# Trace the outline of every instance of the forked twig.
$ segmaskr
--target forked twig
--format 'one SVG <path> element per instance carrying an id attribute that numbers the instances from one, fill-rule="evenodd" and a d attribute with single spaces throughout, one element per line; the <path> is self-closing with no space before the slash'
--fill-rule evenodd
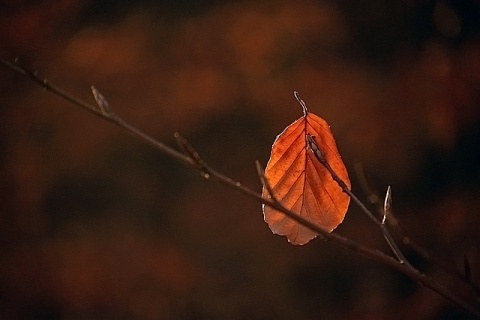
<path id="1" fill-rule="evenodd" d="M 400 224 L 393 211 L 391 208 L 385 223 L 401 238 L 401 242 L 412 249 L 417 253 L 425 260 L 430 260 L 430 256 L 428 252 L 411 238 Z M 366 176 L 361 165 L 357 163 L 354 167 L 360 186 L 363 190 L 366 196 L 370 203 L 377 207 L 377 209 L 382 217 L 384 214 L 382 207 L 381 200 L 378 195 L 374 192 L 368 183 Z"/>
<path id="2" fill-rule="evenodd" d="M 370 186 L 362 166 L 358 162 L 354 167 L 360 186 L 371 204 L 377 207 L 377 210 L 384 215 L 385 223 L 390 226 L 394 233 L 401 238 L 402 243 L 410 248 L 420 256 L 424 260 L 445 273 L 452 277 L 454 277 L 466 284 L 477 296 L 480 295 L 480 288 L 472 282 L 469 276 L 469 264 L 466 254 L 464 257 L 464 269 L 465 274 L 463 274 L 454 268 L 448 266 L 444 263 L 434 256 L 430 255 L 428 251 L 415 241 L 412 238 L 403 227 L 391 208 L 391 189 L 389 194 L 387 188 L 387 195 L 385 198 L 382 211 L 382 205 L 379 197 L 376 193 Z M 389 203 L 387 205 L 387 196 L 390 195 Z M 386 216 L 384 214 L 388 205 L 388 212 Z M 478 300 L 480 303 L 480 296 Z"/>
<path id="3" fill-rule="evenodd" d="M 197 151 L 191 145 L 186 138 L 185 138 L 179 133 L 175 131 L 174 136 L 175 140 L 176 138 L 177 143 L 185 155 L 191 159 L 196 165 L 201 174 L 205 179 L 209 179 L 210 175 L 209 173 L 210 169 L 207 163 L 202 159 Z"/>
<path id="4" fill-rule="evenodd" d="M 379 227 L 382 232 L 387 243 L 398 260 L 402 264 L 410 265 L 409 264 L 385 225 L 383 220 L 381 223 L 371 212 L 353 193 L 342 179 L 335 172 L 326 159 L 323 153 L 316 143 L 315 138 L 307 132 L 306 134 L 307 144 L 317 159 L 329 172 L 335 182 L 336 181 L 344 193 L 348 194 L 353 200 L 367 216 L 371 220 Z M 299 102 L 303 109 L 305 114 L 307 108 L 305 102 L 301 98 L 298 92 L 294 90 L 294 95 L 297 101 Z M 386 212 L 384 212 L 384 220 L 386 216 Z"/>
<path id="5" fill-rule="evenodd" d="M 168 146 L 156 140 L 147 134 L 126 122 L 112 112 L 105 100 L 96 98 L 98 108 L 73 96 L 44 79 L 40 78 L 37 73 L 15 64 L 0 59 L 1 63 L 18 73 L 26 76 L 46 90 L 103 119 L 112 123 L 170 157 L 191 168 L 203 170 L 208 176 L 203 176 L 217 181 L 243 194 L 256 201 L 269 206 L 283 213 L 292 219 L 313 231 L 323 236 L 325 240 L 331 241 L 347 249 L 391 268 L 405 275 L 431 289 L 473 315 L 480 317 L 480 311 L 477 306 L 464 300 L 430 277 L 420 272 L 406 263 L 402 263 L 388 255 L 360 244 L 350 239 L 334 233 L 330 233 L 282 206 L 279 202 L 272 199 L 263 198 L 262 195 L 208 166 L 189 145 L 186 139 L 176 138 L 184 146 L 183 153 L 175 150 Z"/>
<path id="6" fill-rule="evenodd" d="M 332 177 L 339 185 L 342 189 L 342 191 L 349 195 L 351 198 L 360 208 L 367 216 L 371 220 L 380 228 L 388 244 L 400 263 L 411 267 L 411 266 L 406 259 L 400 250 L 384 223 L 380 222 L 371 212 L 353 193 L 346 184 L 335 172 L 327 161 L 322 152 L 316 143 L 314 137 L 308 134 L 306 136 L 309 147 L 314 154 L 318 161 L 328 170 Z"/>

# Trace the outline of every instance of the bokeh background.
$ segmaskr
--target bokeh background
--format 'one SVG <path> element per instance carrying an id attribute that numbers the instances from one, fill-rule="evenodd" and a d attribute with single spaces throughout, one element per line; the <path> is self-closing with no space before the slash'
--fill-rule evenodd
<path id="1" fill-rule="evenodd" d="M 454 1 L 409 0 L 387 1 L 277 1 L 107 1 L 83 0 L 20 1 L 4 0 L 0 2 L 0 57 L 30 66 L 59 86 L 92 103 L 89 87 L 93 84 L 106 96 L 115 113 L 163 142 L 175 146 L 174 131 L 183 133 L 211 166 L 260 192 L 254 165 L 256 158 L 266 165 L 275 136 L 302 114 L 292 92 L 298 90 L 312 111 L 329 121 L 358 196 L 368 202 L 369 193 L 360 184 L 355 168 L 362 167 L 370 187 L 382 198 L 388 184 L 393 188 L 394 210 L 407 231 L 452 273 L 465 274 L 465 263 L 471 268 L 471 281 L 480 286 L 480 2 L 476 0 Z M 290 245 L 285 238 L 273 235 L 263 221 L 260 205 L 215 182 L 208 181 L 117 128 L 44 91 L 30 81 L 1 66 L 0 71 L 1 170 L 0 249 L 0 319 L 469 319 L 467 315 L 434 293 L 391 270 L 319 239 L 301 247 Z M 335 231 L 388 253 L 379 231 L 352 205 L 343 224 Z M 412 262 L 451 285 L 468 299 L 473 299 L 470 291 L 420 259 L 410 248 L 403 249 Z"/>

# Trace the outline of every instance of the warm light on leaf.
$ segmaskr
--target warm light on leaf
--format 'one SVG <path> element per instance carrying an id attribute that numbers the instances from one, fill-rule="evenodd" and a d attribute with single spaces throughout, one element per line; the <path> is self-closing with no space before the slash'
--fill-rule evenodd
<path id="1" fill-rule="evenodd" d="M 304 103 L 297 97 L 304 110 L 304 116 L 297 120 L 286 128 L 276 139 L 272 147 L 271 155 L 265 173 L 265 177 L 272 189 L 274 196 L 282 205 L 329 232 L 336 228 L 343 220 L 349 205 L 350 198 L 333 179 L 331 175 L 315 156 L 308 147 L 306 136 L 308 134 L 314 137 L 316 143 L 326 160 L 338 176 L 350 189 L 350 182 L 347 171 L 341 159 L 332 133 L 326 121 L 314 114 L 308 112 Z M 317 236 L 317 234 L 276 210 L 264 205 L 263 209 L 264 217 L 273 233 L 286 236 L 290 243 L 300 245 L 305 244 Z M 263 197 L 271 197 L 268 191 L 264 186 Z"/>

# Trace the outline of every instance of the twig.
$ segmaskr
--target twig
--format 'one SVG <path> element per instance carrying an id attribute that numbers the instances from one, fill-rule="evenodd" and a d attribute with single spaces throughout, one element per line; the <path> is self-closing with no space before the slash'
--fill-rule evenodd
<path id="1" fill-rule="evenodd" d="M 278 201 L 268 180 L 265 176 L 265 172 L 260 163 L 257 159 L 255 162 L 257 173 L 257 174 L 262 185 L 268 192 L 270 197 L 273 201 L 278 203 Z"/>
<path id="2" fill-rule="evenodd" d="M 271 199 L 263 198 L 262 195 L 208 166 L 198 155 L 193 157 L 190 153 L 186 154 L 179 152 L 160 142 L 126 122 L 111 112 L 110 108 L 106 109 L 100 106 L 98 108 L 75 97 L 49 82 L 45 79 L 40 78 L 36 72 L 32 72 L 27 69 L 15 64 L 0 59 L 1 63 L 18 73 L 26 76 L 46 90 L 103 119 L 108 121 L 121 128 L 130 134 L 145 142 L 166 155 L 178 161 L 183 165 L 199 170 L 199 163 L 204 173 L 209 175 L 204 178 L 210 178 L 219 182 L 237 191 L 258 202 L 271 207 L 283 213 L 292 219 L 313 231 L 321 235 L 327 240 L 331 241 L 353 252 L 389 267 L 405 275 L 429 288 L 473 315 L 480 317 L 480 311 L 477 306 L 469 303 L 450 291 L 442 285 L 430 277 L 420 272 L 409 265 L 401 263 L 392 257 L 381 252 L 362 245 L 350 239 L 334 233 L 330 233 L 298 215 L 295 212 L 288 210 L 279 203 Z M 188 144 L 182 142 L 185 146 Z"/>
<path id="3" fill-rule="evenodd" d="M 404 245 L 408 246 L 420 255 L 426 261 L 430 260 L 430 256 L 428 252 L 421 246 L 412 239 L 401 225 L 395 214 L 393 212 L 390 208 L 389 216 L 386 222 L 399 237 Z M 365 194 L 370 203 L 377 207 L 380 214 L 383 215 L 384 213 L 381 208 L 382 208 L 381 201 L 378 195 L 373 191 L 368 182 L 361 164 L 357 163 L 354 166 L 355 172 L 358 178 L 359 183 Z"/>
<path id="4" fill-rule="evenodd" d="M 196 164 L 197 168 L 200 172 L 202 177 L 206 179 L 210 178 L 209 171 L 209 167 L 205 161 L 199 156 L 199 154 L 191 145 L 180 133 L 176 132 L 174 134 L 174 138 L 176 139 L 177 143 L 184 153 L 187 156 Z"/>
<path id="5" fill-rule="evenodd" d="M 280 203 L 272 199 L 260 198 L 264 205 L 267 205 L 283 213 L 300 224 L 317 233 L 323 236 L 324 240 L 333 242 L 341 246 L 346 249 L 377 262 L 385 265 L 407 276 L 444 297 L 453 302 L 476 317 L 480 317 L 480 310 L 474 305 L 467 302 L 430 277 L 422 273 L 409 264 L 401 263 L 392 257 L 381 252 L 362 245 L 350 239 L 335 233 L 330 233 L 317 225 L 312 223 L 294 212 L 287 209 Z M 254 200 L 259 200 L 256 195 Z"/>
<path id="6" fill-rule="evenodd" d="M 384 221 L 380 222 L 363 203 L 351 191 L 343 180 L 337 175 L 324 156 L 322 152 L 316 143 L 314 137 L 308 133 L 306 133 L 306 139 L 310 149 L 314 154 L 317 159 L 329 172 L 332 177 L 339 185 L 344 193 L 348 194 L 360 208 L 381 230 L 387 243 L 398 260 L 402 264 L 410 265 L 409 264 L 391 235 L 389 231 L 385 226 Z M 302 107 L 305 116 L 307 113 L 307 108 L 305 102 L 301 98 L 298 92 L 294 90 L 294 95 L 296 99 Z M 384 213 L 384 220 L 386 216 L 386 213 Z"/>
<path id="7" fill-rule="evenodd" d="M 448 266 L 437 258 L 431 255 L 426 249 L 411 238 L 407 231 L 403 227 L 391 208 L 391 203 L 390 203 L 387 215 L 386 222 L 390 227 L 401 239 L 402 243 L 410 248 L 420 256 L 424 260 L 445 273 L 451 277 L 453 277 L 461 281 L 471 289 L 478 296 L 478 300 L 480 303 L 480 289 L 469 279 L 468 268 L 468 261 L 466 255 L 464 257 L 464 269 L 465 274 L 463 274 L 454 268 Z M 383 206 L 383 211 L 379 196 L 376 193 L 370 186 L 368 182 L 363 168 L 360 163 L 356 163 L 354 167 L 361 188 L 372 205 L 376 206 L 381 215 L 385 213 L 386 202 Z M 387 196 L 384 201 L 387 202 Z M 390 195 L 390 200 L 391 202 L 391 193 Z"/>
<path id="8" fill-rule="evenodd" d="M 318 161 L 328 170 L 332 177 L 339 185 L 342 189 L 343 192 L 347 193 L 360 208 L 381 230 L 388 244 L 400 263 L 411 267 L 410 265 L 401 252 L 398 246 L 394 240 L 390 233 L 384 224 L 380 222 L 360 200 L 351 191 L 345 183 L 335 172 L 327 161 L 322 152 L 316 143 L 314 137 L 308 134 L 306 136 L 309 147 L 314 154 Z"/>

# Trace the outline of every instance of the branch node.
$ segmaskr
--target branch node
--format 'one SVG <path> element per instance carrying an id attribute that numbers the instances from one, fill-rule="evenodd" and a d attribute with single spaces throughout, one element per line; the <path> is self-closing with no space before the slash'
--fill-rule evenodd
<path id="1" fill-rule="evenodd" d="M 339 185 L 342 188 L 343 192 L 347 193 L 353 200 L 362 210 L 367 216 L 370 219 L 378 226 L 383 234 L 386 241 L 392 251 L 396 257 L 399 263 L 407 265 L 411 267 L 410 265 L 403 255 L 384 223 L 384 221 L 380 222 L 364 204 L 352 193 L 345 183 L 335 172 L 331 167 L 325 157 L 323 153 L 317 145 L 313 136 L 307 133 L 306 138 L 309 147 L 314 154 L 318 161 L 328 170 L 332 177 Z"/>
<path id="2" fill-rule="evenodd" d="M 200 157 L 198 152 L 193 148 L 186 138 L 185 138 L 179 133 L 175 131 L 174 136 L 175 140 L 176 138 L 177 143 L 182 151 L 193 163 L 200 172 L 201 176 L 206 179 L 208 179 L 211 177 L 210 170 L 206 162 Z"/>

